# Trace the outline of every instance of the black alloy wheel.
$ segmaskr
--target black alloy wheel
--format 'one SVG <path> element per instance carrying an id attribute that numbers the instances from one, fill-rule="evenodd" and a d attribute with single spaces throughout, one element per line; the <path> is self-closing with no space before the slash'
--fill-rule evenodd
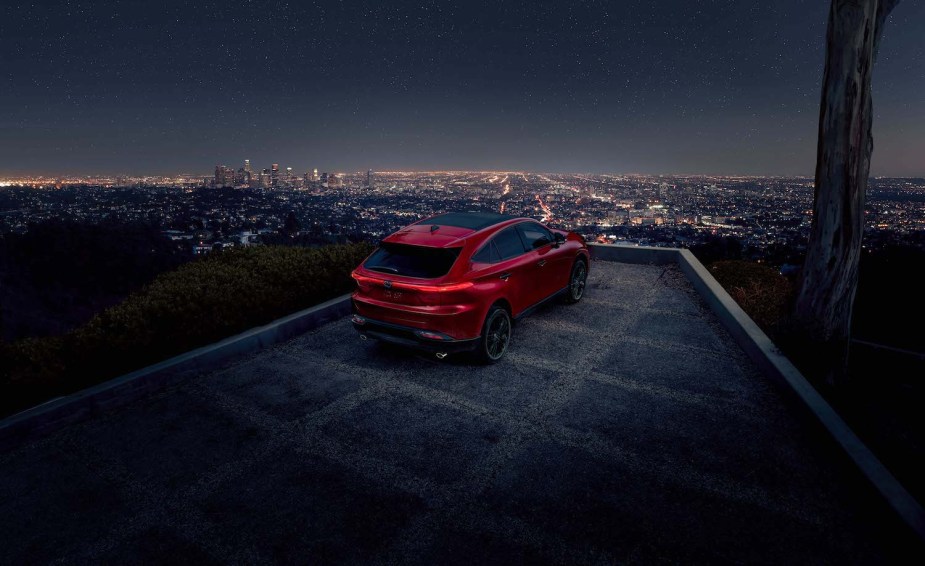
<path id="1" fill-rule="evenodd" d="M 512 324 L 510 316 L 504 308 L 493 306 L 490 310 L 486 318 L 476 355 L 483 363 L 494 363 L 501 359 L 510 344 L 512 333 Z"/>
<path id="2" fill-rule="evenodd" d="M 573 304 L 579 302 L 583 295 L 586 285 L 588 272 L 586 263 L 580 259 L 575 262 L 572 268 L 569 282 L 569 286 L 566 297 L 566 303 Z"/>

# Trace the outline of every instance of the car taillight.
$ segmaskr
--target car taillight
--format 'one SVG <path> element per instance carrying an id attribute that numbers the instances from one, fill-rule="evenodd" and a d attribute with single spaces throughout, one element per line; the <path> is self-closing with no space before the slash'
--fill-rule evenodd
<path id="1" fill-rule="evenodd" d="M 463 290 L 471 287 L 475 284 L 470 281 L 444 285 L 426 285 L 398 282 L 393 282 L 386 288 L 398 291 L 413 291 L 421 293 L 443 293 Z M 355 271 L 351 273 L 351 277 L 356 281 L 359 288 L 364 291 L 369 290 L 370 286 L 377 285 L 383 286 L 384 280 L 360 275 Z"/>
<path id="2" fill-rule="evenodd" d="M 446 285 L 409 285 L 408 288 L 416 289 L 422 292 L 434 292 L 438 293 L 460 291 L 471 287 L 475 284 L 470 281 Z"/>
<path id="3" fill-rule="evenodd" d="M 365 291 L 369 289 L 369 286 L 374 279 L 357 274 L 358 273 L 355 271 L 351 273 L 351 277 L 356 281 L 359 288 Z"/>

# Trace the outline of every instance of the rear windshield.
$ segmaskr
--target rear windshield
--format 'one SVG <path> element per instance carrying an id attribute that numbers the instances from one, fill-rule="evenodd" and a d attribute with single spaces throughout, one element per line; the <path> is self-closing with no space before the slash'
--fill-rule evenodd
<path id="1" fill-rule="evenodd" d="M 459 255 L 462 248 L 434 248 L 401 244 L 383 243 L 370 257 L 364 264 L 365 269 L 410 277 L 431 279 L 446 275 Z"/>

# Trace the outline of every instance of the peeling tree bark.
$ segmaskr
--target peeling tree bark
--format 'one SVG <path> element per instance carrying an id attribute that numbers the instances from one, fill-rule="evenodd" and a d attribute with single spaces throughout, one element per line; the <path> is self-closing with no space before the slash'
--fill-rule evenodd
<path id="1" fill-rule="evenodd" d="M 872 133 L 871 75 L 885 20 L 900 0 L 832 0 L 828 25 L 826 58 L 820 112 L 812 228 L 795 306 L 795 319 L 808 342 L 803 345 L 812 349 L 813 369 L 824 374 L 830 383 L 838 383 L 846 375 L 851 316 L 857 286 L 858 268 L 864 224 L 864 206 L 873 144 Z"/>

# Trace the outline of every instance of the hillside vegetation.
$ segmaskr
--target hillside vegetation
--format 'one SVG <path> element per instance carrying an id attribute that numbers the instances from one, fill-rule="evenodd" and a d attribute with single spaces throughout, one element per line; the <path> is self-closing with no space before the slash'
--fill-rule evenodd
<path id="1" fill-rule="evenodd" d="M 174 269 L 191 259 L 188 242 L 171 242 L 156 225 L 107 218 L 97 224 L 57 219 L 31 224 L 25 234 L 11 233 L 0 234 L 0 342 L 11 342 L 30 337 L 60 336 L 86 323 L 97 313 L 120 302 L 133 292 L 152 282 L 157 275 Z"/>
<path id="2" fill-rule="evenodd" d="M 711 273 L 743 310 L 769 335 L 775 335 L 779 325 L 787 316 L 793 291 L 791 282 L 776 270 L 767 266 L 743 260 L 725 260 L 712 263 L 707 267 Z"/>
<path id="3" fill-rule="evenodd" d="M 60 337 L 31 338 L 8 344 L 0 344 L 0 412 L 8 414 L 54 397 L 66 394 L 232 335 L 324 301 L 351 290 L 350 272 L 372 249 L 368 243 L 311 248 L 266 246 L 231 250 L 188 263 L 156 277 L 154 281 L 118 304 L 93 317 L 89 322 Z"/>

